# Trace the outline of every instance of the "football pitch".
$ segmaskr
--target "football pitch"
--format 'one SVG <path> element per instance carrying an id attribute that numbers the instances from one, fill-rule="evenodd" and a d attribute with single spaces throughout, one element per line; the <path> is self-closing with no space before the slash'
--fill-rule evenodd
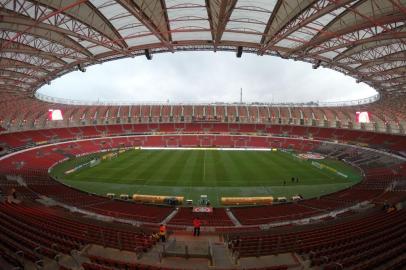
<path id="1" fill-rule="evenodd" d="M 334 192 L 348 187 L 360 181 L 362 177 L 358 170 L 340 161 L 325 159 L 316 162 L 328 166 L 331 170 L 318 168 L 312 164 L 312 160 L 299 159 L 292 153 L 280 151 L 238 151 L 209 149 L 205 150 L 162 150 L 140 149 L 127 151 L 110 160 L 104 160 L 96 166 L 82 168 L 70 174 L 65 175 L 66 171 L 90 160 L 90 156 L 71 159 L 55 167 L 50 173 L 60 181 L 68 185 L 85 191 L 104 195 L 108 193 L 123 194 L 138 194 L 180 196 L 197 201 L 201 194 L 207 195 L 213 206 L 219 206 L 221 197 L 258 196 L 284 196 L 288 198 L 299 193 L 305 198 L 311 198 Z M 332 168 L 348 176 L 344 177 L 332 171 Z M 292 177 L 300 180 L 292 182 Z"/>

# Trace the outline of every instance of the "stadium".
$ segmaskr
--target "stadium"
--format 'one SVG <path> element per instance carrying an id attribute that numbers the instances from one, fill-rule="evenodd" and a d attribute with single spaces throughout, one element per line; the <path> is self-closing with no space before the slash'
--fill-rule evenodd
<path id="1" fill-rule="evenodd" d="M 405 42 L 406 0 L 63 0 L 0 0 L 0 242 L 0 269 L 116 270 L 259 269 L 406 269 L 406 51 Z M 313 69 L 326 68 L 348 76 L 375 89 L 378 95 L 363 99 L 341 102 L 279 103 L 210 102 L 206 103 L 87 103 L 41 95 L 38 90 L 74 72 L 83 73 L 94 65 L 127 58 L 145 58 L 154 62 L 153 55 L 195 51 L 232 52 L 238 58 L 251 54 L 310 63 Z"/>

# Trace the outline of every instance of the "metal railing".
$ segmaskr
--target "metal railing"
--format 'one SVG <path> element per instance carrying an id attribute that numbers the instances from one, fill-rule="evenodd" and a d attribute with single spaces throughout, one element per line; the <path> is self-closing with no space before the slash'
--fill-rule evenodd
<path id="1" fill-rule="evenodd" d="M 380 99 L 380 93 L 366 98 L 354 100 L 344 101 L 329 102 L 317 101 L 306 102 L 300 103 L 289 102 L 277 103 L 255 102 L 246 103 L 232 102 L 174 102 L 162 101 L 142 102 L 134 100 L 106 100 L 100 99 L 96 101 L 78 100 L 54 97 L 46 95 L 36 92 L 35 97 L 40 100 L 51 103 L 56 103 L 68 105 L 76 105 L 99 106 L 117 106 L 140 105 L 161 105 L 165 104 L 170 105 L 235 105 L 262 106 L 267 106 L 290 107 L 337 107 L 354 106 L 368 104 L 376 101 Z"/>

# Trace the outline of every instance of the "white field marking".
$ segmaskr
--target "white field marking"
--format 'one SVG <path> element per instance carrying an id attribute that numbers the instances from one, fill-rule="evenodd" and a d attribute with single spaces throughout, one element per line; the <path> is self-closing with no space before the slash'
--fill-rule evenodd
<path id="1" fill-rule="evenodd" d="M 272 149 L 270 148 L 210 148 L 192 147 L 140 147 L 141 150 L 207 150 L 214 151 L 218 150 L 227 151 L 272 151 Z"/>
<path id="2" fill-rule="evenodd" d="M 95 175 L 87 178 L 105 179 L 107 178 L 110 179 L 112 178 L 110 177 L 108 177 L 99 175 Z M 147 179 L 134 179 L 130 178 L 132 179 L 122 178 L 124 179 L 118 179 L 121 180 L 125 180 L 140 181 L 144 181 Z M 68 179 L 64 179 L 62 180 L 73 181 L 87 182 L 89 181 L 76 180 Z M 121 183 L 113 182 L 96 182 L 99 183 L 110 183 L 119 184 Z M 117 181 L 116 179 L 115 181 Z M 130 183 L 129 185 L 131 185 Z"/>
<path id="3" fill-rule="evenodd" d="M 159 182 L 165 182 L 170 181 L 172 180 L 164 179 L 127 179 L 125 178 L 124 180 L 140 181 Z M 283 186 L 281 185 L 266 185 L 266 183 L 270 180 L 263 180 L 263 181 L 259 183 L 258 182 L 259 186 L 265 185 L 263 186 Z M 234 182 L 236 181 L 231 179 L 227 179 L 219 180 L 217 179 L 218 182 L 226 182 L 224 183 L 231 182 L 229 183 Z M 338 183 L 329 183 L 317 184 L 318 186 L 321 185 L 343 184 L 349 182 L 340 182 Z M 102 179 L 106 179 L 106 176 L 97 175 L 99 176 L 94 175 L 96 176 L 91 176 L 91 178 Z M 312 180 L 321 181 L 326 180 L 325 178 L 312 178 Z M 311 186 L 313 185 L 295 185 L 293 186 L 288 186 L 291 187 Z M 253 185 L 248 185 L 246 186 L 230 186 L 233 187 L 253 187 Z M 119 184 L 121 183 L 113 182 L 97 182 L 100 183 L 112 183 Z M 196 180 L 189 180 L 190 183 L 197 182 L 199 182 Z M 283 181 L 283 179 L 277 179 L 279 180 L 274 180 L 277 181 Z M 86 181 L 78 180 L 81 182 L 88 182 Z M 183 187 L 181 186 L 172 186 L 175 187 Z M 206 186 L 199 186 L 202 187 L 208 187 Z M 70 181 L 70 178 L 66 180 Z M 258 185 L 254 186 L 258 188 Z M 195 187 L 200 187 L 198 186 L 192 186 Z M 76 180 L 71 180 L 74 181 L 78 181 Z M 132 184 L 127 184 L 130 185 Z"/>
<path id="4" fill-rule="evenodd" d="M 203 181 L 205 181 L 205 177 L 206 171 L 205 173 L 206 163 L 206 152 L 204 152 L 204 159 L 203 174 Z"/>
<path id="5" fill-rule="evenodd" d="M 154 187 L 158 188 L 163 187 L 169 189 L 210 189 L 214 190 L 219 189 L 219 190 L 223 189 L 227 190 L 234 189 L 243 189 L 244 191 L 257 190 L 260 188 L 264 188 L 289 189 L 298 187 L 301 188 L 314 188 L 316 185 L 303 185 L 291 186 L 271 185 L 267 185 L 245 186 L 167 186 L 163 185 L 159 186 L 150 186 L 150 187 L 154 188 Z M 120 183 L 114 183 L 114 185 L 120 186 L 124 186 L 128 187 L 133 186 L 144 187 L 148 188 L 149 186 L 147 185 Z M 110 185 L 113 183 L 109 182 L 98 182 L 84 181 L 80 181 L 80 183 L 90 184 L 99 185 L 97 184 L 106 185 L 106 184 Z M 346 183 L 334 183 L 320 184 L 316 186 L 318 187 L 338 185 L 342 185 L 345 186 L 351 183 Z M 70 183 L 77 182 L 74 180 L 64 180 Z"/>

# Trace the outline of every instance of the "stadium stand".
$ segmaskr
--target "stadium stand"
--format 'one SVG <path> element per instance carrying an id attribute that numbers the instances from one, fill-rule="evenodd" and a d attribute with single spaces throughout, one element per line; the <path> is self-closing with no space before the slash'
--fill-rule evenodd
<path id="1" fill-rule="evenodd" d="M 277 136 L 288 136 L 311 138 L 321 140 L 334 140 L 345 143 L 356 143 L 371 146 L 369 147 L 380 149 L 390 149 L 394 151 L 400 151 L 406 148 L 406 144 L 403 136 L 387 134 L 378 134 L 373 132 L 341 130 L 337 129 L 293 126 L 273 126 L 270 128 L 264 125 L 252 124 L 201 124 L 158 124 L 154 126 L 150 124 L 126 125 L 91 126 L 72 128 L 63 128 L 0 134 L 1 142 L 4 147 L 20 149 L 24 147 L 29 147 L 41 144 L 80 138 L 90 138 L 106 136 L 114 136 L 123 134 L 149 134 L 156 132 L 172 133 L 180 130 L 184 133 L 203 133 L 210 129 L 210 132 L 252 134 L 266 134 L 262 131 Z M 214 144 L 220 146 L 232 147 L 236 145 L 232 142 L 220 142 Z M 281 138 L 280 141 L 288 144 L 287 139 Z"/>
<path id="2" fill-rule="evenodd" d="M 90 223 L 76 215 L 68 217 L 67 213 L 57 209 L 53 209 L 39 205 L 11 204 L 0 204 L 3 230 L 8 228 L 8 234 L 3 236 L 5 243 L 11 245 L 15 242 L 20 243 L 12 248 L 16 251 L 23 250 L 31 259 L 38 260 L 37 253 L 53 258 L 58 252 L 69 253 L 73 249 L 77 249 L 82 245 L 89 243 L 97 243 L 104 246 L 108 246 L 131 251 L 151 247 L 153 243 L 148 236 L 141 232 L 135 232 L 133 228 L 125 230 L 115 228 L 111 226 L 105 226 L 104 222 L 96 223 Z"/>
<path id="3" fill-rule="evenodd" d="M 48 168 L 70 155 L 78 155 L 97 152 L 103 149 L 101 142 L 108 142 L 109 147 L 118 147 L 133 140 L 134 138 L 111 137 L 107 140 L 103 138 L 65 143 L 58 145 L 58 149 L 53 146 L 44 146 L 35 150 L 29 150 L 12 156 L 1 161 L 3 174 L 18 174 L 23 176 L 27 185 L 38 194 L 42 194 L 64 203 L 80 207 L 104 215 L 153 223 L 159 223 L 174 210 L 169 207 L 160 207 L 148 206 L 112 200 L 84 193 L 65 186 L 49 178 L 46 173 Z M 279 221 L 299 219 L 323 213 L 327 210 L 335 210 L 364 201 L 370 201 L 382 194 L 386 188 L 398 179 L 404 177 L 404 165 L 393 165 L 393 160 L 387 158 L 380 161 L 393 168 L 376 168 L 376 160 L 370 165 L 366 163 L 362 165 L 366 173 L 366 179 L 362 183 L 351 188 L 337 193 L 325 196 L 319 200 L 307 201 L 301 203 L 231 209 L 234 215 L 243 225 L 252 225 L 269 223 Z M 257 137 L 206 135 L 170 135 L 168 136 L 136 136 L 142 144 L 148 146 L 159 146 L 171 144 L 175 146 L 183 145 L 188 146 L 200 146 L 203 139 L 219 146 L 235 146 L 235 139 L 245 139 L 244 146 L 267 147 L 267 138 Z M 233 225 L 223 210 L 218 209 L 213 216 L 204 221 L 211 226 L 229 226 Z M 182 208 L 172 220 L 170 224 L 183 225 L 188 225 L 192 217 L 191 210 Z M 338 150 L 327 143 L 317 144 L 309 149 L 333 156 Z M 299 139 L 290 139 L 291 142 L 287 142 L 280 146 L 303 149 Z M 365 154 L 371 151 L 367 149 L 358 149 L 356 155 L 352 154 L 353 162 L 364 158 Z M 340 146 L 340 154 L 349 152 L 344 146 Z M 314 202 L 324 202 L 317 206 Z M 33 175 L 31 171 L 38 172 Z M 33 154 L 36 159 L 31 159 Z M 287 141 L 286 137 L 281 139 Z M 346 147 L 352 150 L 351 146 Z"/>
<path id="4" fill-rule="evenodd" d="M 85 126 L 65 127 L 61 124 L 56 128 L 31 129 L 47 117 L 41 114 L 42 108 L 34 115 L 26 108 L 23 114 L 11 114 L 10 118 L 20 123 L 18 132 L 12 132 L 12 125 L 0 134 L 1 147 L 5 150 L 4 154 L 18 152 L 0 161 L 2 175 L 0 188 L 5 191 L 14 188 L 23 200 L 23 204 L 0 204 L 1 230 L 7 233 L 0 236 L 0 253 L 7 264 L 21 268 L 25 260 L 41 265 L 45 258 L 54 258 L 59 254 L 67 254 L 90 243 L 124 250 L 142 252 L 149 251 L 155 242 L 145 232 L 167 219 L 170 228 L 176 230 L 190 226 L 194 216 L 199 216 L 205 226 L 213 227 L 227 239 L 235 258 L 272 255 L 290 252 L 301 254 L 303 260 L 310 261 L 310 267 L 321 267 L 325 269 L 371 269 L 384 265 L 388 269 L 396 269 L 404 264 L 404 230 L 405 216 L 402 210 L 386 213 L 380 209 L 387 205 L 394 205 L 406 199 L 406 165 L 399 160 L 391 157 L 391 153 L 402 155 L 406 147 L 404 135 L 377 132 L 370 129 L 358 130 L 300 125 L 300 121 L 327 120 L 338 119 L 350 122 L 355 109 L 307 108 L 273 108 L 250 106 L 165 106 L 114 107 L 103 107 L 66 109 L 74 120 L 87 122 Z M 345 160 L 359 167 L 365 174 L 363 182 L 348 189 L 313 199 L 293 203 L 264 206 L 231 208 L 232 221 L 224 208 L 214 208 L 214 212 L 209 215 L 192 213 L 191 208 L 181 208 L 174 212 L 174 207 L 149 205 L 109 199 L 80 191 L 63 185 L 47 176 L 47 171 L 51 166 L 69 157 L 122 147 L 134 146 L 217 147 L 291 148 L 301 152 L 311 151 L 323 154 L 331 158 Z M 69 207 L 73 207 L 99 215 L 143 223 L 143 229 L 120 229 L 123 225 L 109 225 L 99 221 L 84 219 L 78 214 L 68 214 L 60 207 L 46 207 L 35 202 L 45 196 Z M 141 269 L 148 266 L 138 263 L 131 264 L 101 257 L 89 257 L 90 261 L 81 265 L 85 269 L 107 269 L 128 268 Z M 403 122 L 405 117 L 401 114 L 386 110 L 379 106 L 372 105 L 377 107 L 374 118 L 380 126 L 390 115 Z M 376 207 L 366 212 L 360 213 L 347 209 L 363 201 L 373 203 Z M 131 112 L 141 123 L 119 124 L 113 119 Z M 310 219 L 322 215 L 320 224 L 296 226 L 289 221 Z M 270 125 L 264 122 L 281 117 L 292 120 L 296 125 Z M 286 224 L 267 231 L 260 227 L 267 224 Z M 10 176 L 20 176 L 26 185 L 10 180 Z M 227 119 L 231 122 L 206 122 L 208 118 Z M 176 117 L 177 112 L 178 122 L 169 123 Z M 387 151 L 386 155 L 373 149 Z M 31 121 L 35 124 L 22 124 Z M 284 266 L 275 269 L 288 269 Z M 180 117 L 187 119 L 182 123 Z"/>
<path id="5" fill-rule="evenodd" d="M 87 110 L 85 106 L 65 105 L 56 105 L 64 111 L 65 119 L 61 122 L 47 121 L 49 104 L 29 99 L 16 99 L 11 107 L 8 102 L 1 119 L 2 126 L 11 131 L 15 131 L 31 129 L 48 129 L 58 125 L 58 127 L 71 126 L 114 124 L 118 121 L 117 115 L 119 111 L 130 117 L 120 117 L 120 123 L 125 124 L 129 121 L 133 123 L 165 123 L 172 122 L 177 123 L 181 122 L 188 123 L 198 120 L 216 119 L 224 123 L 255 123 L 272 125 L 285 124 L 309 127 L 347 128 L 342 132 L 349 133 L 354 130 L 397 133 L 402 133 L 404 129 L 405 117 L 402 113 L 401 105 L 389 108 L 381 105 L 343 107 L 339 108 L 317 107 L 278 107 L 249 105 L 245 106 L 217 105 L 167 105 L 162 107 L 149 105 L 125 106 L 98 106 Z M 360 125 L 355 123 L 355 111 L 369 110 L 372 122 L 368 124 Z M 16 119 L 16 115 L 22 115 L 18 108 L 25 108 L 23 115 L 27 115 L 31 117 L 22 116 L 22 119 Z"/>
<path id="6" fill-rule="evenodd" d="M 387 255 L 392 252 L 399 252 L 404 247 L 402 243 L 404 235 L 399 229 L 405 221 L 405 214 L 401 211 L 394 212 L 387 214 L 378 210 L 366 217 L 351 221 L 344 221 L 328 226 L 319 225 L 319 228 L 306 230 L 298 232 L 284 233 L 256 233 L 252 236 L 242 235 L 228 235 L 229 239 L 230 247 L 237 257 L 254 256 L 283 253 L 289 250 L 295 250 L 304 256 L 310 256 L 313 265 L 330 264 L 339 264 L 346 268 L 355 265 L 364 267 L 369 263 L 370 254 L 374 254 Z M 378 265 L 384 261 L 384 255 L 382 258 L 375 263 Z M 378 244 L 383 241 L 387 243 L 384 245 Z M 380 232 L 375 234 L 372 232 Z M 330 237 L 334 234 L 334 238 Z"/>

